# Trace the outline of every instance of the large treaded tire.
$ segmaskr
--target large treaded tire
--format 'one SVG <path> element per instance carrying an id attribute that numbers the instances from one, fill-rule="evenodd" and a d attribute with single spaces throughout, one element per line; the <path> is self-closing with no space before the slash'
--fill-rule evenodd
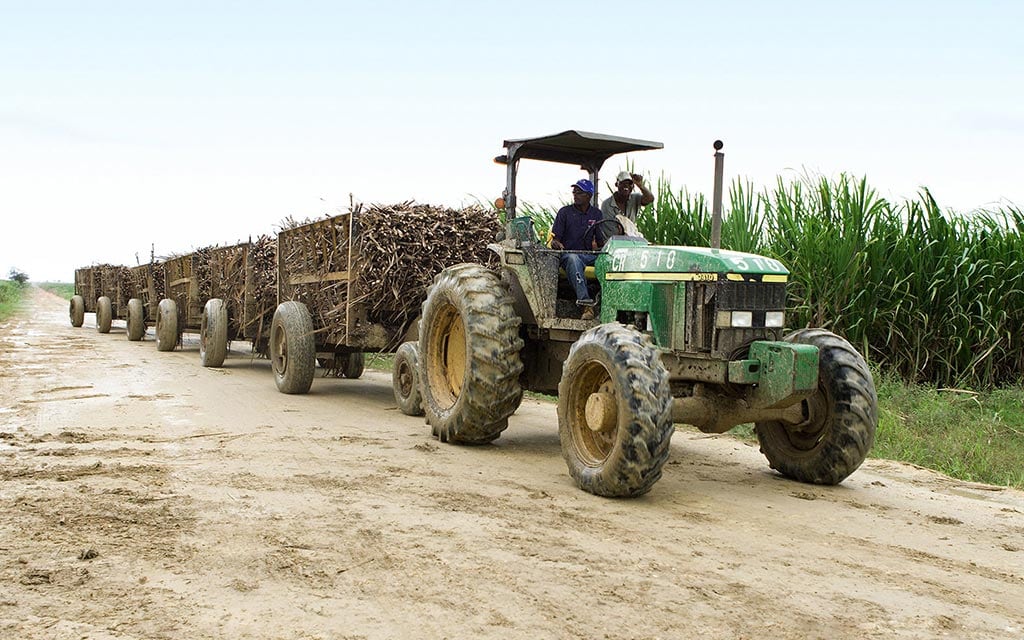
<path id="1" fill-rule="evenodd" d="M 564 364 L 559 388 L 558 419 L 561 448 L 571 476 L 582 490 L 605 497 L 635 497 L 648 492 L 661 476 L 663 467 L 668 459 L 674 426 L 671 413 L 672 399 L 668 373 L 649 337 L 630 327 L 610 322 L 588 330 L 574 343 Z"/>
<path id="2" fill-rule="evenodd" d="M 166 298 L 159 301 L 155 329 L 156 334 L 157 350 L 163 352 L 168 352 L 173 350 L 177 346 L 178 340 L 178 313 L 176 301 L 172 299 Z"/>
<path id="3" fill-rule="evenodd" d="M 112 305 L 109 296 L 102 296 L 97 299 L 96 321 L 97 331 L 100 333 L 109 333 L 111 329 L 112 319 Z"/>
<path id="4" fill-rule="evenodd" d="M 802 482 L 829 485 L 839 484 L 861 465 L 873 444 L 878 421 L 877 398 L 872 376 L 862 356 L 844 339 L 823 329 L 804 329 L 785 336 L 785 341 L 816 346 L 819 350 L 819 374 L 818 391 L 804 402 L 807 421 L 799 425 L 789 425 L 776 421 L 756 423 L 755 429 L 762 453 L 766 456 L 771 467 L 783 475 Z"/>
<path id="5" fill-rule="evenodd" d="M 70 299 L 69 310 L 69 315 L 72 328 L 73 327 L 81 327 L 84 322 L 85 307 L 84 298 L 80 295 L 75 295 Z"/>
<path id="6" fill-rule="evenodd" d="M 365 365 L 365 356 L 363 352 L 352 352 L 347 354 L 337 356 L 341 361 L 339 366 L 342 375 L 346 378 L 352 379 L 356 379 L 360 378 L 364 371 Z"/>
<path id="7" fill-rule="evenodd" d="M 521 321 L 515 312 L 508 286 L 498 274 L 478 264 L 461 264 L 445 269 L 435 278 L 422 308 L 419 373 L 425 415 L 434 435 L 443 442 L 482 444 L 494 441 L 505 428 L 523 395 L 518 379 L 523 367 L 519 354 L 523 344 L 518 332 Z"/>
<path id="8" fill-rule="evenodd" d="M 412 342 L 406 342 L 399 347 L 395 354 L 393 362 L 392 379 L 394 396 L 398 407 L 403 414 L 411 416 L 422 416 L 424 413 L 420 388 L 418 343 Z"/>
<path id="9" fill-rule="evenodd" d="M 305 305 L 296 301 L 286 301 L 278 306 L 274 314 L 270 334 L 270 357 L 278 392 L 289 394 L 304 394 L 309 391 L 314 377 L 316 361 L 315 338 L 311 315 Z"/>
<path id="10" fill-rule="evenodd" d="M 222 299 L 212 298 L 205 304 L 201 319 L 200 336 L 200 356 L 202 367 L 220 367 L 224 362 L 227 352 L 227 345 L 228 313 L 226 305 Z"/>
<path id="11" fill-rule="evenodd" d="M 142 339 L 146 330 L 144 314 L 145 315 L 142 299 L 132 298 L 128 301 L 127 312 L 127 337 L 129 341 L 138 341 Z"/>

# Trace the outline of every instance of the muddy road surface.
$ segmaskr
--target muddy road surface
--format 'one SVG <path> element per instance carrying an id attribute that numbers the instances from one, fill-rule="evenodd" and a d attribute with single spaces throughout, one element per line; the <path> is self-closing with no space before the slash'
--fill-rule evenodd
<path id="1" fill-rule="evenodd" d="M 82 329 L 69 326 L 66 302 L 34 288 L 29 306 L 0 330 L 0 639 L 673 638 L 1024 638 L 1024 493 L 958 481 L 911 466 L 872 459 L 838 488 L 801 485 L 773 474 L 756 448 L 727 437 L 678 430 L 663 478 L 645 498 L 613 501 L 583 493 L 572 484 L 561 459 L 553 404 L 528 399 L 493 446 L 463 447 L 438 443 L 421 420 L 396 411 L 388 374 L 369 371 L 359 380 L 317 378 L 308 396 L 277 394 L 267 361 L 254 360 L 236 345 L 222 369 L 200 368 L 195 336 L 174 353 L 157 353 L 151 330 L 141 344 L 127 341 L 123 321 L 108 335 L 97 334 L 91 313 Z"/>

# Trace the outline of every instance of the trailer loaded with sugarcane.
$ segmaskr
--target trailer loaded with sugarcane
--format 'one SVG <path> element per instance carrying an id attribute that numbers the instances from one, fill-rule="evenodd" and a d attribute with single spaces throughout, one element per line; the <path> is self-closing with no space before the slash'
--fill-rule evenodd
<path id="1" fill-rule="evenodd" d="M 581 319 L 575 295 L 559 273 L 559 252 L 547 247 L 536 234 L 531 217 L 517 214 L 516 183 L 519 162 L 531 159 L 581 166 L 595 185 L 603 163 L 614 154 L 663 148 L 660 143 L 568 130 L 556 135 L 505 141 L 506 153 L 495 160 L 506 167 L 506 186 L 502 199 L 507 221 L 501 238 L 490 246 L 498 265 L 462 264 L 445 269 L 434 279 L 422 308 L 418 341 L 397 355 L 393 379 L 399 381 L 402 366 L 410 384 L 395 387 L 401 409 L 413 415 L 423 410 L 435 436 L 444 442 L 483 444 L 498 439 L 521 400 L 524 389 L 558 396 L 558 427 L 563 456 L 573 479 L 582 489 L 603 496 L 636 496 L 647 492 L 661 476 L 676 423 L 694 425 L 703 432 L 722 433 L 742 423 L 754 423 L 759 443 L 772 468 L 797 481 L 838 484 L 861 464 L 872 444 L 877 423 L 877 400 L 872 377 L 861 355 L 846 340 L 820 328 L 784 332 L 787 269 L 775 259 L 720 249 L 722 143 L 715 141 L 716 193 L 711 248 L 652 245 L 639 235 L 626 236 L 624 220 L 603 220 L 589 230 L 602 241 L 589 286 L 600 307 L 595 320 Z"/>
<path id="2" fill-rule="evenodd" d="M 197 288 L 207 294 L 199 320 L 200 360 L 204 367 L 218 367 L 223 365 L 231 341 L 246 340 L 251 343 L 255 352 L 265 354 L 269 338 L 269 322 L 276 306 L 276 255 L 277 239 L 271 236 L 261 236 L 254 240 L 232 246 L 211 248 L 209 252 L 208 260 L 197 281 Z"/>
<path id="3" fill-rule="evenodd" d="M 122 298 L 124 280 L 127 269 L 121 265 L 101 264 L 75 270 L 75 292 L 70 301 L 69 315 L 72 326 L 81 327 L 84 322 L 84 314 L 88 312 L 96 314 L 96 328 L 101 333 L 109 333 L 113 318 L 125 313 L 127 300 Z"/>
<path id="4" fill-rule="evenodd" d="M 122 280 L 122 298 L 128 299 L 124 305 L 125 312 L 123 318 L 126 322 L 127 336 L 130 341 L 139 341 L 144 338 L 147 327 L 155 322 L 156 308 L 165 288 L 164 279 L 164 269 L 162 264 L 152 261 L 148 263 L 128 268 Z"/>
<path id="5" fill-rule="evenodd" d="M 209 287 L 202 288 L 199 281 L 209 282 L 203 276 L 208 275 L 210 248 L 196 250 L 192 253 L 169 258 L 163 261 L 163 284 L 164 292 L 158 303 L 154 320 L 157 351 L 172 351 L 180 344 L 183 333 L 187 331 L 198 332 L 201 326 L 201 317 L 204 305 L 209 296 Z"/>
<path id="6" fill-rule="evenodd" d="M 271 323 L 269 353 L 278 390 L 284 393 L 305 393 L 310 389 L 317 364 L 340 377 L 359 378 L 363 372 L 365 352 L 390 352 L 417 335 L 415 322 L 432 275 L 450 265 L 487 259 L 487 244 L 499 229 L 496 218 L 480 207 L 453 209 L 406 203 L 388 206 L 357 206 L 346 213 L 283 230 L 278 234 L 277 275 L 278 306 Z"/>

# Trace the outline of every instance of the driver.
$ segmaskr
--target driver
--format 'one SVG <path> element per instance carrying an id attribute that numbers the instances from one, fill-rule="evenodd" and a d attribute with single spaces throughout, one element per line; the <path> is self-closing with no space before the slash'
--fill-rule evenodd
<path id="1" fill-rule="evenodd" d="M 551 242 L 552 248 L 564 251 L 560 257 L 560 265 L 566 272 L 569 282 L 574 288 L 577 298 L 576 302 L 582 309 L 581 319 L 588 320 L 593 319 L 595 302 L 590 296 L 584 274 L 585 267 L 594 264 L 597 255 L 577 252 L 595 250 L 599 247 L 598 233 L 587 234 L 588 229 L 602 220 L 602 211 L 592 205 L 592 199 L 595 191 L 593 183 L 587 179 L 581 179 L 572 185 L 573 204 L 562 207 L 557 213 L 552 228 L 553 238 Z M 586 236 L 590 236 L 590 246 L 585 246 Z"/>

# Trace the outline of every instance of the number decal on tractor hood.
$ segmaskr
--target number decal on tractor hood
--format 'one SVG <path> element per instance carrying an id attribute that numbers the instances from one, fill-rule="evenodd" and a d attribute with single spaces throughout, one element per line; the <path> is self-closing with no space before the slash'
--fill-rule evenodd
<path id="1" fill-rule="evenodd" d="M 686 247 L 636 247 L 615 248 L 610 252 L 611 262 L 608 276 L 612 279 L 635 279 L 618 277 L 613 274 L 637 273 L 658 274 L 673 272 L 676 276 L 669 279 L 704 280 L 716 280 L 716 274 L 733 272 L 755 274 L 788 275 L 788 271 L 782 263 L 772 258 L 737 252 Z"/>

